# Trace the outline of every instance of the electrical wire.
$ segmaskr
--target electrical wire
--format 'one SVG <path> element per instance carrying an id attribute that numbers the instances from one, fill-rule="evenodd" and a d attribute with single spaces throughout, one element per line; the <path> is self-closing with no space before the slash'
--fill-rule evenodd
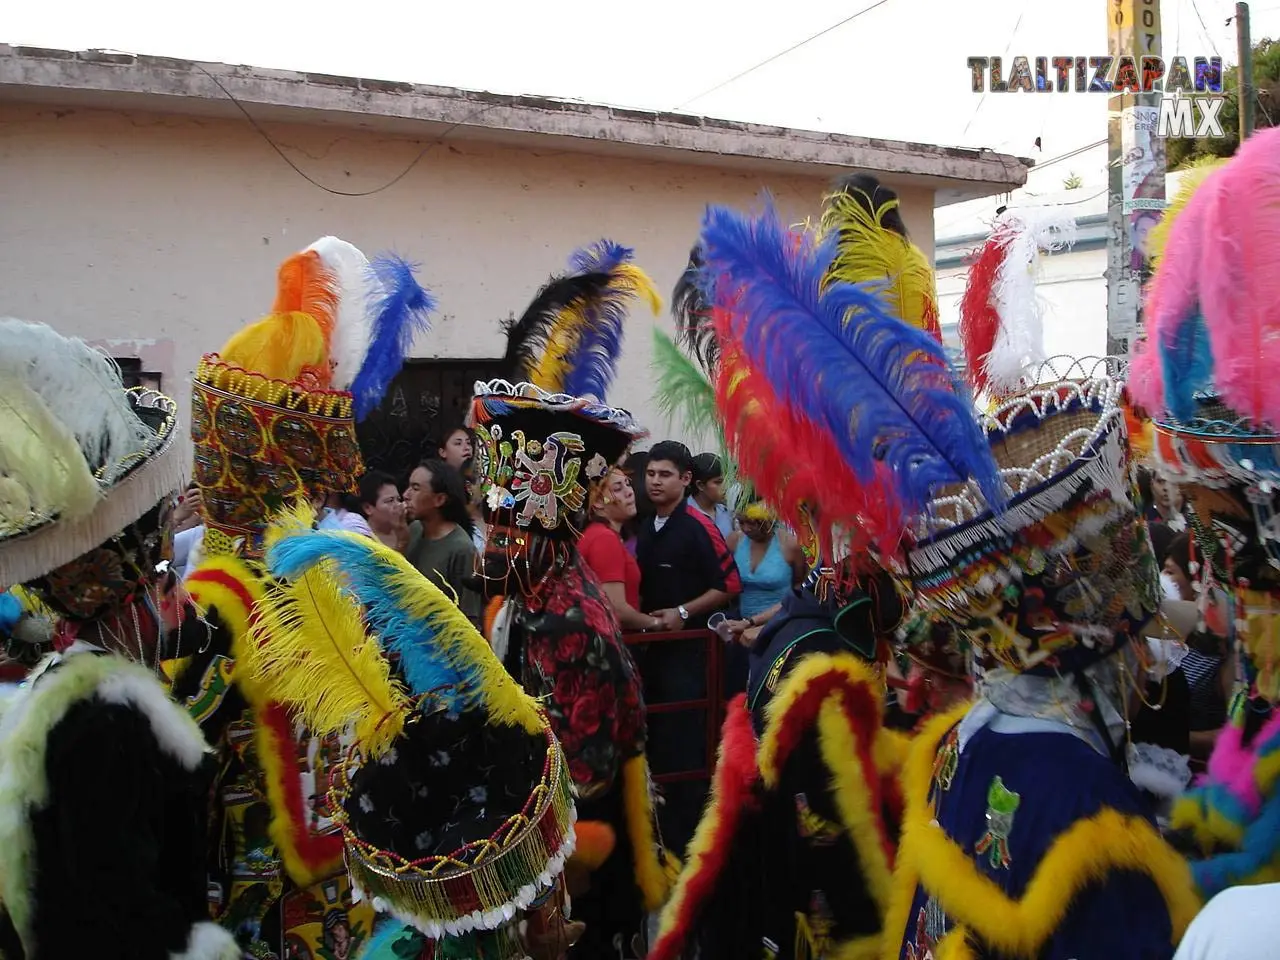
<path id="1" fill-rule="evenodd" d="M 1083 153 L 1108 143 L 1107 138 L 1102 139 L 1076 148 L 1063 154 L 1046 161 L 1037 163 L 1031 168 L 1033 171 L 1043 169 L 1064 160 L 1069 159 Z"/>
<path id="2" fill-rule="evenodd" d="M 368 197 L 390 189 L 406 177 L 432 148 L 439 145 L 458 128 L 471 122 L 498 104 L 486 104 L 451 125 L 437 138 L 427 143 L 401 172 L 382 186 L 363 191 L 345 191 L 330 187 L 316 180 L 291 159 L 241 102 L 223 84 L 220 80 L 197 62 L 196 68 L 203 72 L 237 108 L 253 128 L 287 165 L 306 181 L 332 195 L 353 198 Z"/>
<path id="3" fill-rule="evenodd" d="M 761 68 L 789 54 L 815 40 L 849 23 L 867 13 L 885 4 L 889 0 L 877 0 L 870 5 L 777 53 L 759 62 L 726 80 L 711 87 L 673 107 L 674 112 L 682 110 L 687 106 L 743 78 Z"/>
<path id="4" fill-rule="evenodd" d="M 1208 31 L 1203 17 L 1199 9 L 1197 0 L 1191 0 L 1191 4 L 1200 24 L 1203 36 L 1210 45 L 1214 52 L 1215 56 L 1221 56 L 1215 42 Z"/>
<path id="5" fill-rule="evenodd" d="M 1002 56 L 1002 60 L 1007 59 L 1029 4 L 1028 0 L 1024 0 L 1008 42 Z M 990 84 L 989 80 L 980 96 L 974 111 L 962 132 L 961 138 L 967 135 L 990 91 Z"/>

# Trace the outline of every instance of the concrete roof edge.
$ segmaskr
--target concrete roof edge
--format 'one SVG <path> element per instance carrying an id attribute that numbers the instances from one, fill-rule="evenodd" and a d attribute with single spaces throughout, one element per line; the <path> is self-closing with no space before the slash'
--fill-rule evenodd
<path id="1" fill-rule="evenodd" d="M 929 145 L 779 127 L 659 111 L 640 110 L 545 97 L 498 94 L 427 85 L 104 51 L 74 51 L 0 44 L 0 86 L 96 91 L 148 97 L 226 100 L 228 93 L 243 104 L 355 118 L 372 116 L 452 124 L 462 127 L 620 143 L 636 147 L 724 155 L 776 162 L 875 171 L 909 177 L 926 177 L 962 189 L 970 183 L 981 192 L 1025 184 L 1029 161 L 987 150 Z"/>

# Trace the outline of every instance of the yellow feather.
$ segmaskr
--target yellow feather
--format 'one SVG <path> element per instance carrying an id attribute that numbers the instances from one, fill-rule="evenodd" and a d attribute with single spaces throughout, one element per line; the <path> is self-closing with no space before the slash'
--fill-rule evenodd
<path id="1" fill-rule="evenodd" d="M 583 332 L 597 315 L 601 303 L 611 301 L 621 310 L 625 300 L 639 297 L 656 315 L 662 310 L 662 300 L 653 281 L 645 271 L 633 264 L 622 264 L 611 270 L 611 281 L 598 297 L 589 302 L 572 303 L 561 310 L 547 335 L 547 344 L 537 365 L 530 375 L 530 382 L 550 392 L 561 392 L 569 369 L 567 359 L 573 355 Z"/>
<path id="2" fill-rule="evenodd" d="M 385 567 L 384 588 L 408 614 L 421 621 L 435 636 L 433 653 L 447 662 L 455 669 L 471 677 L 490 718 L 495 723 L 521 726 L 532 735 L 544 731 L 545 723 L 537 704 L 511 677 L 488 643 L 471 622 L 439 587 L 426 578 L 399 553 L 375 540 L 348 532 L 345 537 L 357 542 Z"/>
<path id="3" fill-rule="evenodd" d="M 287 312 L 268 316 L 240 330 L 229 340 L 220 354 L 222 360 L 246 370 L 257 372 L 267 377 L 292 382 L 305 368 L 322 368 L 328 365 L 328 348 L 323 330 L 311 315 L 299 312 Z"/>
<path id="4" fill-rule="evenodd" d="M 390 676 L 390 666 L 376 640 L 366 633 L 359 604 L 346 592 L 331 562 L 317 565 L 295 580 L 275 585 L 257 605 L 252 642 L 245 645 L 244 664 L 266 695 L 292 709 L 307 728 L 318 734 L 343 731 L 353 724 L 355 735 L 371 757 L 384 752 L 403 729 L 411 704 L 407 690 Z"/>
<path id="5" fill-rule="evenodd" d="M 826 198 L 819 228 L 823 235 L 838 234 L 837 252 L 824 280 L 824 286 L 834 282 L 860 283 L 869 281 L 887 283 L 886 294 L 889 304 L 897 316 L 916 327 L 931 332 L 937 329 L 938 313 L 935 280 L 931 265 L 920 249 L 899 234 L 882 225 L 885 215 L 898 207 L 899 201 L 894 199 L 880 206 L 872 216 L 849 192 L 839 191 Z"/>
<path id="6" fill-rule="evenodd" d="M 314 529 L 316 524 L 316 513 L 310 502 L 300 498 L 291 505 L 283 507 L 273 516 L 264 536 L 264 545 L 267 550 L 284 537 Z"/>

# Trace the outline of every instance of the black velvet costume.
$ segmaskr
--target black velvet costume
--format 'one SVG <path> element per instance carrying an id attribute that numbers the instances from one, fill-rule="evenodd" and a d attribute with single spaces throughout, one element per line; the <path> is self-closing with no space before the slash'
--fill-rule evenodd
<path id="1" fill-rule="evenodd" d="M 200 960 L 239 955 L 230 937 L 208 921 L 205 864 L 207 798 L 213 760 L 198 729 L 147 670 L 112 654 L 90 650 L 55 657 L 6 710 L 0 752 L 4 790 L 11 803 L 1 835 L 6 913 L 0 926 L 0 948 L 6 960 L 91 957 L 107 960 Z"/>

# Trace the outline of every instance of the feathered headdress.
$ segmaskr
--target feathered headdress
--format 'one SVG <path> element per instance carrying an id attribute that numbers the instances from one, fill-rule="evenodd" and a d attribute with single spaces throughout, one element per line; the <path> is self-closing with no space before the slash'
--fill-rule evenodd
<path id="1" fill-rule="evenodd" d="M 660 309 L 660 299 L 649 276 L 632 262 L 634 251 L 606 239 L 574 252 L 569 261 L 570 272 L 546 285 L 518 320 L 509 326 L 505 360 L 513 381 L 528 381 L 549 393 L 602 399 L 613 378 L 622 341 L 623 324 L 632 300 L 638 297 L 646 301 L 656 314 Z"/>
<path id="2" fill-rule="evenodd" d="M 876 287 L 825 281 L 837 251 L 838 235 L 798 236 L 785 227 L 770 202 L 759 217 L 747 217 L 725 208 L 710 207 L 703 222 L 702 243 L 709 269 L 716 277 L 717 305 L 728 312 L 727 328 L 740 344 L 745 361 L 768 380 L 780 402 L 791 409 L 795 421 L 808 421 L 829 437 L 845 468 L 864 489 L 888 481 L 903 526 L 909 515 L 922 511 L 937 487 L 975 479 L 993 506 L 1003 502 L 1003 487 L 967 392 L 953 379 L 940 343 L 894 316 Z M 822 522 L 839 509 L 836 504 L 818 503 Z"/>
<path id="3" fill-rule="evenodd" d="M 1280 359 L 1280 283 L 1270 261 L 1280 229 L 1280 137 L 1270 128 L 1251 136 L 1228 162 L 1208 172 L 1198 184 L 1189 184 L 1190 196 L 1169 227 L 1159 267 L 1147 293 L 1148 334 L 1135 356 L 1132 388 L 1137 402 L 1154 414 L 1166 412 L 1183 422 L 1196 418 L 1197 395 L 1210 394 L 1258 431 L 1280 432 L 1280 381 L 1274 374 Z"/>
<path id="4" fill-rule="evenodd" d="M 934 270 L 923 252 L 910 241 L 900 213 L 900 203 L 896 193 L 868 175 L 856 175 L 843 179 L 825 199 L 819 227 L 823 233 L 837 236 L 836 252 L 825 280 L 827 284 L 838 282 L 880 284 L 895 316 L 941 340 Z"/>
<path id="5" fill-rule="evenodd" d="M 747 362 L 743 350 L 732 332 L 728 311 L 717 310 L 717 324 L 725 340 L 716 382 L 716 402 L 724 422 L 727 445 L 743 474 L 792 530 L 815 532 L 818 552 L 831 558 L 835 528 L 849 530 L 851 550 L 874 544 L 887 554 L 895 549 L 902 531 L 901 519 L 888 484 L 880 476 L 870 485 L 862 485 L 844 462 L 831 437 L 822 428 L 782 401 L 767 378 Z M 827 508 L 815 530 L 814 512 L 821 504 Z"/>
<path id="6" fill-rule="evenodd" d="M 325 236 L 301 252 L 288 257 L 277 270 L 277 294 L 269 315 L 237 332 L 218 353 L 225 362 L 276 380 L 304 382 L 316 388 L 347 390 L 363 363 L 371 341 L 370 301 L 377 298 L 378 281 L 363 253 L 346 241 Z"/>
<path id="7" fill-rule="evenodd" d="M 398 553 L 367 537 L 340 531 L 304 531 L 284 536 L 270 546 L 265 557 L 270 573 L 295 585 L 316 572 L 315 584 L 326 601 L 346 604 L 356 619 L 346 619 L 347 632 L 330 632 L 317 623 L 309 631 L 285 630 L 283 637 L 264 627 L 256 635 L 283 672 L 289 663 L 299 663 L 312 656 L 324 662 L 327 670 L 349 660 L 352 679 L 345 687 L 352 697 L 365 684 L 374 692 L 359 717 L 374 727 L 404 707 L 405 699 L 389 686 L 382 669 L 367 669 L 374 656 L 364 650 L 366 625 L 384 654 L 396 655 L 410 690 L 456 712 L 482 708 L 492 723 L 522 726 L 528 733 L 538 733 L 544 725 L 536 705 L 510 677 L 485 640 L 449 597 Z M 336 693 L 324 711 L 309 705 L 318 700 L 314 686 L 299 681 L 271 691 L 276 700 L 317 713 L 307 724 L 316 733 L 345 728 L 352 715 L 343 718 Z M 266 601 L 272 620 L 287 627 L 301 617 L 313 622 L 335 608 L 314 606 L 305 595 L 310 587 L 294 587 Z M 364 625 L 357 624 L 363 609 Z"/>
<path id="8" fill-rule="evenodd" d="M 46 325 L 0 318 L 0 587 L 20 584 L 50 572 L 89 551 L 142 517 L 181 483 L 181 469 L 173 444 L 176 419 L 172 401 L 153 391 L 125 390 L 116 363 L 81 340 L 64 337 Z"/>
<path id="9" fill-rule="evenodd" d="M 293 711 L 316 734 L 344 731 L 354 723 L 358 749 L 337 768 L 331 789 L 339 801 L 332 817 L 342 831 L 351 883 L 377 907 L 433 939 L 456 938 L 460 954 L 475 955 L 478 946 L 468 936 L 507 927 L 557 886 L 565 860 L 574 850 L 574 811 L 567 765 L 547 721 L 452 600 L 395 551 L 370 538 L 346 532 L 308 530 L 304 507 L 281 519 L 266 554 L 268 570 L 280 581 L 259 604 L 250 667 L 273 698 Z M 392 657 L 406 684 L 393 677 Z"/>
<path id="10" fill-rule="evenodd" d="M 1076 232 L 1074 214 L 1056 206 L 1007 211 L 998 218 L 990 236 L 973 259 L 960 308 L 960 337 L 964 349 L 969 379 L 977 389 L 1005 395 L 1017 389 L 1027 368 L 1045 361 L 1043 330 L 1044 306 L 1035 291 L 1041 253 L 1052 253 L 1074 243 Z"/>

